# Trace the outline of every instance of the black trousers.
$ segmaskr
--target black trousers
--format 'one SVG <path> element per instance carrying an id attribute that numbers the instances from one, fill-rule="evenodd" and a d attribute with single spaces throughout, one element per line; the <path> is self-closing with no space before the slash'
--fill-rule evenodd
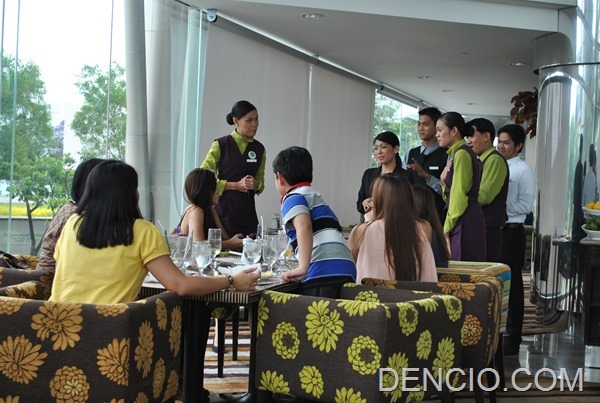
<path id="1" fill-rule="evenodd" d="M 502 230 L 502 245 L 501 262 L 507 264 L 511 270 L 511 285 L 509 297 L 509 302 L 507 322 L 507 332 L 510 344 L 519 345 L 522 340 L 522 331 L 524 311 L 524 295 L 522 271 L 525 261 L 526 238 L 524 228 L 522 224 L 507 224 Z"/>
<path id="2" fill-rule="evenodd" d="M 500 258 L 502 249 L 503 237 L 501 228 L 497 227 L 487 227 L 486 230 L 486 261 L 491 262 L 501 262 Z"/>

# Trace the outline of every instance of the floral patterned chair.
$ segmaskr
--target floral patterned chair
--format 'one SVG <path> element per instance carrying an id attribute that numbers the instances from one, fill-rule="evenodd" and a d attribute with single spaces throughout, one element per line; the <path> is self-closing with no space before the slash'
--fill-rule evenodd
<path id="1" fill-rule="evenodd" d="M 504 355 L 502 349 L 502 337 L 506 330 L 511 282 L 511 271 L 508 265 L 500 263 L 478 262 L 450 261 L 447 268 L 437 268 L 439 280 L 443 282 L 467 282 L 474 283 L 484 276 L 489 276 L 494 277 L 502 281 L 503 288 L 502 299 L 502 307 L 500 321 L 500 335 L 491 366 L 497 369 L 500 375 L 500 389 L 504 390 L 505 385 L 504 368 Z"/>
<path id="2" fill-rule="evenodd" d="M 451 368 L 457 367 L 461 358 L 460 333 L 464 318 L 461 298 L 445 295 L 428 295 L 423 299 L 412 301 L 415 294 L 398 291 L 395 302 L 381 304 L 373 288 L 353 284 L 358 300 L 321 298 L 265 291 L 259 303 L 257 331 L 255 384 L 258 390 L 293 395 L 299 398 L 325 402 L 395 402 L 418 401 L 441 394 L 429 383 L 425 392 L 423 372 L 425 368 L 436 377 L 439 369 L 443 380 Z M 402 368 L 411 368 L 415 371 L 403 378 Z M 448 377 L 453 386 L 458 377 L 451 372 Z M 403 380 L 406 384 L 402 390 Z"/>
<path id="3" fill-rule="evenodd" d="M 32 269 L 21 269 L 4 267 L 0 267 L 0 287 L 4 287 L 30 281 L 40 281 L 44 288 L 44 299 L 48 299 L 51 292 L 53 278 L 53 274 L 45 271 L 36 269 L 37 263 L 37 257 L 33 256 L 29 256 L 13 255 L 17 258 L 28 264 Z"/>
<path id="4" fill-rule="evenodd" d="M 181 327 L 182 317 L 181 298 L 174 293 L 166 292 L 141 300 L 125 304 L 80 304 L 30 299 L 43 294 L 43 284 L 37 280 L 2 288 L 0 292 L 10 296 L 0 296 L 0 401 L 43 402 L 109 402 L 118 403 L 141 402 L 173 402 L 179 386 Z"/>
<path id="5" fill-rule="evenodd" d="M 446 280 L 435 283 L 385 280 L 367 278 L 362 280 L 365 286 L 374 286 L 382 289 L 376 292 L 381 302 L 387 302 L 393 300 L 395 294 L 389 293 L 389 289 L 417 290 L 425 292 L 446 294 L 459 297 L 464 301 L 463 308 L 465 315 L 464 325 L 461 332 L 462 356 L 460 367 L 466 370 L 472 367 L 475 374 L 484 369 L 489 367 L 497 347 L 500 334 L 502 295 L 502 281 L 496 277 L 482 275 L 465 277 L 469 275 L 452 274 L 440 276 L 440 280 Z M 484 402 L 484 390 L 475 387 L 475 397 L 478 402 Z M 488 383 L 493 383 L 497 380 L 488 371 Z M 490 391 L 490 401 L 495 401 L 496 396 L 494 391 Z"/>

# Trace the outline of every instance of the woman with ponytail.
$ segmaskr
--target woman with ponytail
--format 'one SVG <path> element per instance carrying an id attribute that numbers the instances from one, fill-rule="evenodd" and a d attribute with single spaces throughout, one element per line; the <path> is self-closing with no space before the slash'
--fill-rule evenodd
<path id="1" fill-rule="evenodd" d="M 486 230 L 484 217 L 481 207 L 478 202 L 478 196 L 482 169 L 482 165 L 473 151 L 466 143 L 464 137 L 473 135 L 473 127 L 466 125 L 462 116 L 456 112 L 447 112 L 438 119 L 436 136 L 441 147 L 448 147 L 447 153 L 451 159 L 441 174 L 442 190 L 442 195 L 446 203 L 446 217 L 443 228 L 449 247 L 452 260 L 467 261 L 486 261 Z"/>
<path id="2" fill-rule="evenodd" d="M 265 147 L 255 139 L 259 123 L 257 108 L 248 101 L 242 100 L 235 103 L 226 117 L 227 124 L 236 126 L 231 134 L 217 139 L 212 144 L 201 167 L 217 172 L 218 177 L 217 186 L 219 196 L 219 202 L 216 209 L 224 229 L 229 234 L 236 234 L 240 233 L 244 236 L 256 233 L 258 222 L 254 196 L 261 193 L 264 189 L 264 177 L 266 158 Z"/>

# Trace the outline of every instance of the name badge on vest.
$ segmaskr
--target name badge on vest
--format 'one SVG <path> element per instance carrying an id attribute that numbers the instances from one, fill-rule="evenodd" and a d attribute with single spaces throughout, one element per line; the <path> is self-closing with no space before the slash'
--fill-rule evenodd
<path id="1" fill-rule="evenodd" d="M 439 170 L 439 166 L 430 166 L 429 169 L 432 170 Z"/>
<path id="2" fill-rule="evenodd" d="M 245 161 L 248 162 L 257 162 L 256 155 L 257 154 L 253 151 L 249 151 L 248 156 L 249 158 Z"/>

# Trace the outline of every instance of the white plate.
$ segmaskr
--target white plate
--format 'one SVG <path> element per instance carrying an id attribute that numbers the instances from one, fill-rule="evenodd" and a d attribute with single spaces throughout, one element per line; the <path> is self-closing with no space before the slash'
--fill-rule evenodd
<path id="1" fill-rule="evenodd" d="M 584 207 L 583 209 L 586 214 L 593 216 L 600 216 L 600 210 L 588 209 Z"/>

